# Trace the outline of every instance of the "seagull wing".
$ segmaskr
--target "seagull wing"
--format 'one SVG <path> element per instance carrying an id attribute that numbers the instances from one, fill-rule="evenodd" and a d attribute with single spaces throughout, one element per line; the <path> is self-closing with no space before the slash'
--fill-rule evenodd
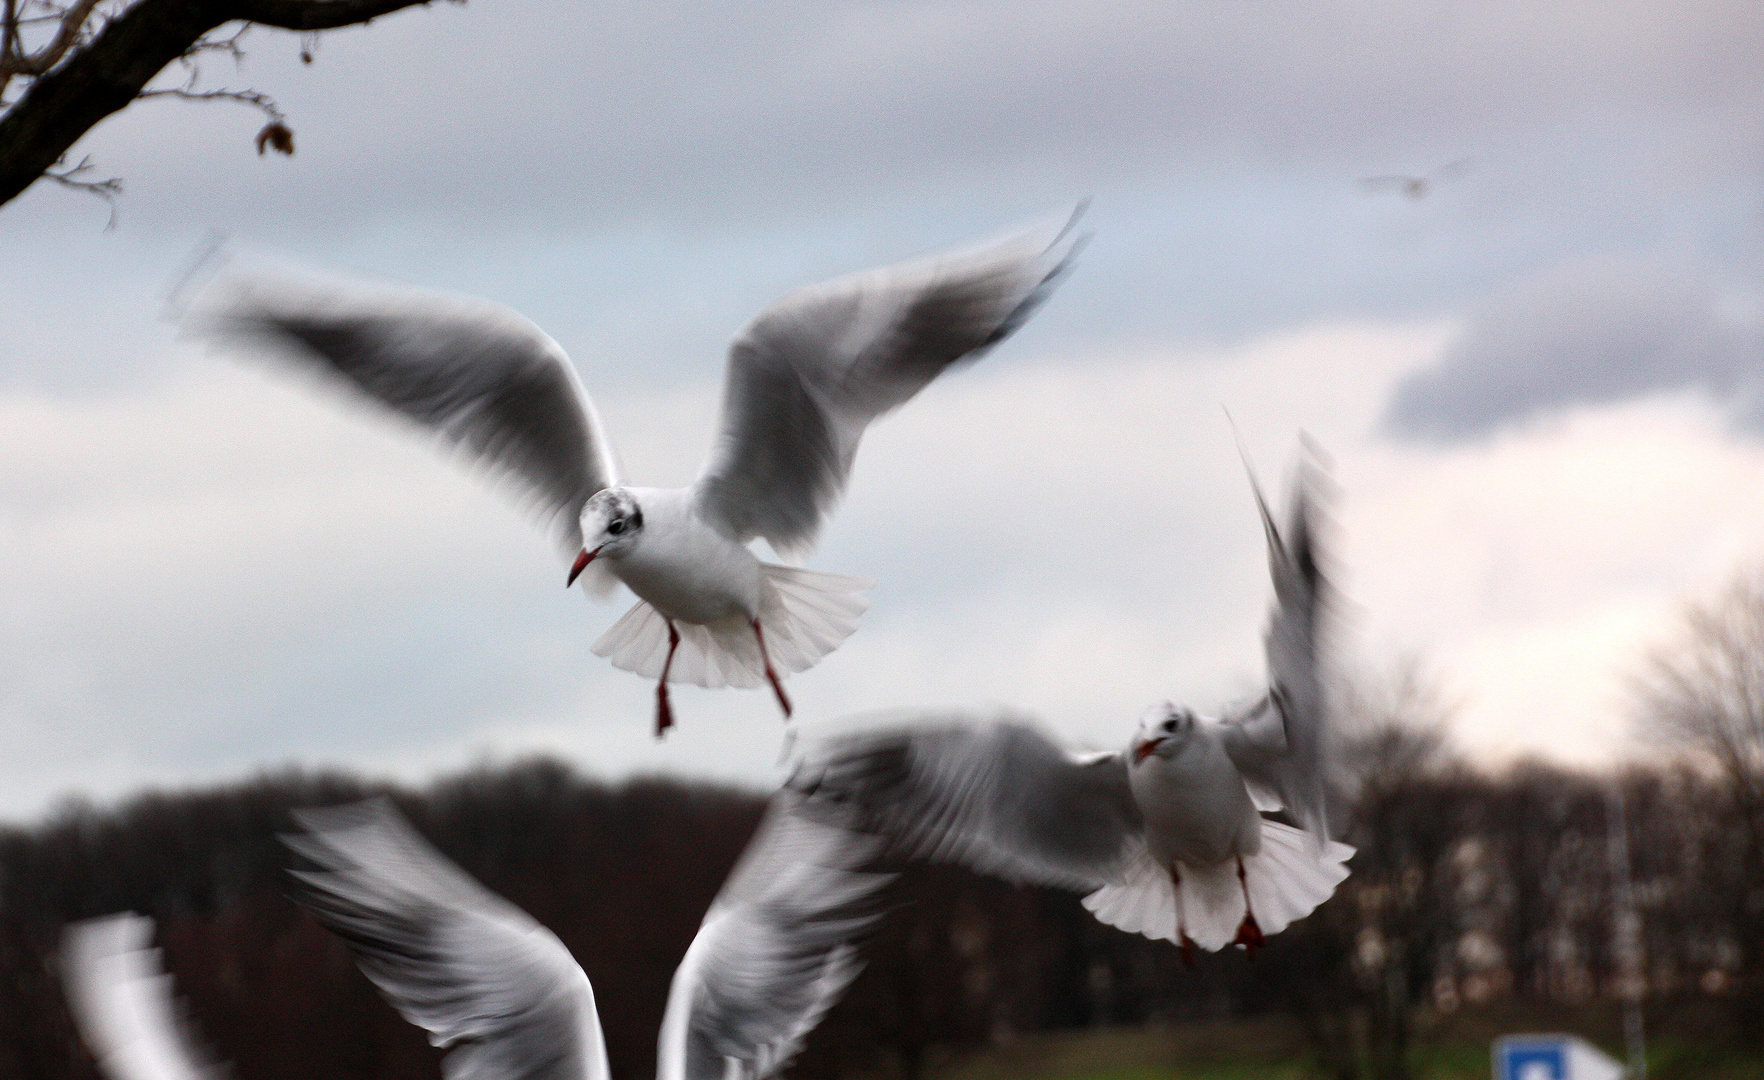
<path id="1" fill-rule="evenodd" d="M 914 715 L 905 722 L 832 738 L 806 748 L 788 784 L 804 797 L 804 813 L 851 830 L 880 834 L 898 854 L 958 863 L 1012 880 L 1088 890 L 1118 880 L 1143 825 L 1128 782 L 1125 760 L 1118 754 L 1073 757 L 1031 724 L 1015 718 L 974 716 L 945 712 Z"/>
<path id="2" fill-rule="evenodd" d="M 432 1044 L 453 1048 L 443 1062 L 447 1080 L 607 1080 L 609 1071 L 590 982 L 561 941 L 523 911 L 478 884 L 425 842 L 385 799 L 339 807 L 298 811 L 295 817 L 306 831 L 283 839 L 320 870 L 295 872 L 298 900 L 322 923 L 349 943 L 363 971 L 406 1019 L 429 1032 Z"/>
<path id="3" fill-rule="evenodd" d="M 893 875 L 864 869 L 881 849 L 881 841 L 801 817 L 795 811 L 797 797 L 787 789 L 775 797 L 764 821 L 712 906 L 674 976 L 658 1044 L 658 1080 L 761 1080 L 781 1070 L 860 970 L 859 945 L 884 912 L 884 892 Z"/>
<path id="4" fill-rule="evenodd" d="M 533 501 L 570 556 L 581 544 L 579 516 L 591 494 L 619 481 L 615 457 L 592 404 L 562 349 L 533 323 L 507 307 L 479 300 L 338 281 L 285 271 L 228 266 L 205 286 L 184 323 L 196 334 L 232 346 L 273 354 L 336 381 L 431 431 L 494 474 L 511 478 Z"/>
<path id="5" fill-rule="evenodd" d="M 1300 462 L 1293 488 L 1288 528 L 1282 533 L 1252 472 L 1249 477 L 1265 531 L 1275 598 L 1264 639 L 1270 687 L 1267 695 L 1248 709 L 1226 719 L 1220 736 L 1229 757 L 1251 783 L 1273 790 L 1314 837 L 1327 838 L 1323 757 L 1329 732 L 1329 703 L 1324 682 L 1321 640 L 1327 628 L 1329 585 L 1319 565 L 1318 532 L 1322 525 L 1320 501 L 1327 495 L 1328 478 L 1321 465 L 1309 452 Z"/>
<path id="6" fill-rule="evenodd" d="M 1072 229 L 1082 206 L 1068 217 L 977 247 L 852 275 L 792 292 L 762 313 L 735 338 L 728 360 L 720 435 L 694 493 L 700 514 L 737 540 L 763 537 L 780 550 L 806 551 L 845 483 L 862 433 L 870 422 L 901 405 L 958 360 L 975 357 L 1016 330 L 1044 300 L 1069 266 L 1080 240 Z"/>
<path id="7" fill-rule="evenodd" d="M 153 919 L 131 913 L 123 913 L 70 924 L 64 932 L 61 960 L 71 1011 L 82 1036 L 108 1080 L 219 1080 L 226 1075 L 213 1054 L 196 1039 L 173 996 L 171 976 L 164 971 L 159 950 L 148 946 L 153 934 Z"/>

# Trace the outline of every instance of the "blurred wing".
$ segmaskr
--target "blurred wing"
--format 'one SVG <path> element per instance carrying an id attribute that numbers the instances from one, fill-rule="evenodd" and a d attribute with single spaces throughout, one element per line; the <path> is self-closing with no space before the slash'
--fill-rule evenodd
<path id="1" fill-rule="evenodd" d="M 1432 178 L 1437 181 L 1453 179 L 1466 175 L 1473 171 L 1473 161 L 1467 157 L 1446 163 L 1433 171 Z"/>
<path id="2" fill-rule="evenodd" d="M 322 923 L 349 943 L 363 971 L 406 1019 L 429 1032 L 432 1044 L 453 1048 L 443 1062 L 447 1080 L 607 1080 L 609 1070 L 590 983 L 565 946 L 530 916 L 482 887 L 424 841 L 385 799 L 339 807 L 298 811 L 295 816 L 307 833 L 284 838 L 291 848 L 320 867 L 319 871 L 294 871 L 298 900 Z"/>
<path id="3" fill-rule="evenodd" d="M 883 893 L 894 875 L 863 870 L 883 846 L 876 838 L 856 835 L 796 815 L 796 797 L 786 789 L 775 797 L 759 830 L 712 906 L 674 976 L 658 1047 L 658 1080 L 761 1080 L 781 1070 L 860 970 L 859 945 L 883 914 Z"/>
<path id="4" fill-rule="evenodd" d="M 534 324 L 509 308 L 479 300 L 337 282 L 289 272 L 229 267 L 205 288 L 186 324 L 203 337 L 282 357 L 343 384 L 440 436 L 492 473 L 512 478 L 532 499 L 571 557 L 581 546 L 579 514 L 592 493 L 619 481 L 615 458 L 589 398 L 561 348 Z"/>
<path id="5" fill-rule="evenodd" d="M 764 311 L 736 337 L 729 356 L 719 437 L 695 492 L 700 513 L 735 539 L 764 537 L 778 550 L 806 550 L 845 483 L 862 433 L 870 422 L 901 405 L 958 360 L 976 357 L 1020 327 L 1068 269 L 1079 241 L 1072 229 L 1082 207 L 1063 221 L 1023 231 L 995 243 L 848 276 L 793 292 Z"/>
<path id="6" fill-rule="evenodd" d="M 213 1055 L 196 1040 L 173 997 L 171 976 L 163 971 L 160 950 L 147 946 L 153 935 L 154 920 L 131 912 L 72 923 L 64 931 L 61 961 L 70 1008 L 83 1039 L 108 1080 L 220 1080 L 226 1074 Z"/>
<path id="7" fill-rule="evenodd" d="M 1289 526 L 1283 535 L 1252 472 L 1249 477 L 1265 531 L 1275 598 L 1264 640 L 1270 687 L 1267 696 L 1236 716 L 1227 717 L 1221 736 L 1225 749 L 1247 781 L 1271 789 L 1315 838 L 1327 839 L 1323 757 L 1329 732 L 1329 708 L 1322 668 L 1324 662 L 1320 640 L 1327 628 L 1328 583 L 1319 565 L 1318 532 L 1322 525 L 1320 501 L 1327 496 L 1327 474 L 1311 452 L 1302 457 L 1294 481 Z"/>
<path id="8" fill-rule="evenodd" d="M 845 828 L 882 835 L 899 854 L 961 864 L 1012 880 L 1090 890 L 1115 880 L 1130 856 L 1128 841 L 1140 832 L 1141 819 L 1129 787 L 1125 762 L 1121 755 L 1074 757 L 1022 720 L 927 713 L 909 723 L 830 738 L 807 749 L 788 783 L 804 797 L 804 813 Z"/>

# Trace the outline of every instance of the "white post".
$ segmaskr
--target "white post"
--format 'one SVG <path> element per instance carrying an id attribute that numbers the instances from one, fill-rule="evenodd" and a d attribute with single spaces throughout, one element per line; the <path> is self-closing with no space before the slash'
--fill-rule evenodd
<path id="1" fill-rule="evenodd" d="M 1613 883 L 1613 953 L 1617 971 L 1617 992 L 1623 1004 L 1622 1018 L 1629 1080 L 1647 1080 L 1643 1018 L 1643 998 L 1646 982 L 1640 914 L 1635 907 L 1627 833 L 1627 818 L 1622 776 L 1619 772 L 1613 778 L 1609 789 L 1608 852 Z"/>

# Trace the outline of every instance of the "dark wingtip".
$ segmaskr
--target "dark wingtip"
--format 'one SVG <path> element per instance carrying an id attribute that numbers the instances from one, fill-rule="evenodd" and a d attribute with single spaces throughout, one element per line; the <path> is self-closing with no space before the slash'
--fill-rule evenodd
<path id="1" fill-rule="evenodd" d="M 1332 477 L 1333 459 L 1326 449 L 1306 432 L 1300 431 L 1301 454 L 1294 482 L 1289 534 L 1290 558 L 1297 567 L 1307 586 L 1315 594 L 1326 585 L 1326 552 L 1320 551 L 1321 533 L 1326 533 L 1328 526 L 1328 508 L 1337 491 Z"/>
<path id="2" fill-rule="evenodd" d="M 1015 333 L 1047 300 L 1076 266 L 1075 258 L 1092 237 L 1090 233 L 1071 235 L 1074 224 L 1086 204 L 1080 204 L 1073 216 L 1044 250 L 1044 254 L 1054 252 L 1064 243 L 1065 249 L 1040 280 L 969 355 L 976 356 Z"/>
<path id="3" fill-rule="evenodd" d="M 1221 408 L 1229 426 L 1264 528 L 1271 558 L 1278 558 L 1284 554 L 1283 541 L 1264 492 L 1260 484 L 1237 425 L 1228 408 L 1221 403 Z"/>

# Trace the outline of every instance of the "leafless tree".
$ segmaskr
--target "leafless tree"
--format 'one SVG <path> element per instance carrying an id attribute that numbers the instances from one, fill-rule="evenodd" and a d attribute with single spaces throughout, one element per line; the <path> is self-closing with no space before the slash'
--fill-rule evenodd
<path id="1" fill-rule="evenodd" d="M 198 83 L 202 61 L 209 58 L 242 59 L 241 39 L 254 24 L 307 34 L 301 58 L 311 62 L 312 34 L 359 23 L 429 0 L 0 0 L 0 204 L 5 204 L 41 178 L 112 200 L 122 191 L 119 178 L 99 178 L 89 157 L 72 161 L 70 150 L 97 122 L 143 98 L 172 97 L 194 101 L 231 101 L 258 109 L 267 121 L 256 137 L 257 150 L 293 154 L 293 133 L 272 97 L 253 89 L 201 88 Z M 179 84 L 152 86 L 161 73 L 174 64 L 182 65 L 184 77 Z"/>
<path id="2" fill-rule="evenodd" d="M 1687 607 L 1678 639 L 1653 653 L 1635 683 L 1639 717 L 1648 733 L 1699 752 L 1715 765 L 1729 789 L 1725 831 L 1738 840 L 1718 879 L 1707 884 L 1726 893 L 1734 945 L 1739 955 L 1740 986 L 1734 997 L 1738 1029 L 1756 1043 L 1764 1043 L 1764 570 L 1742 573 L 1715 599 Z"/>
<path id="3" fill-rule="evenodd" d="M 1333 969 L 1323 972 L 1311 1001 L 1300 1009 L 1323 1073 L 1340 1080 L 1410 1080 L 1418 1013 L 1429 1004 L 1442 960 L 1450 955 L 1464 930 L 1462 862 L 1454 856 L 1472 830 L 1468 820 L 1475 802 L 1474 784 L 1450 748 L 1445 729 L 1454 705 L 1413 658 L 1382 672 L 1360 672 L 1342 680 L 1337 705 L 1342 729 L 1334 756 L 1340 767 L 1335 781 L 1345 807 L 1346 839 L 1358 848 L 1350 877 L 1334 900 L 1319 912 L 1324 926 L 1338 941 Z"/>
<path id="4" fill-rule="evenodd" d="M 1747 811 L 1753 845 L 1764 846 L 1764 572 L 1752 572 L 1735 579 L 1716 600 L 1688 607 L 1679 640 L 1653 654 L 1637 684 L 1643 722 L 1656 734 L 1707 753 L 1734 786 L 1736 799 Z"/>

